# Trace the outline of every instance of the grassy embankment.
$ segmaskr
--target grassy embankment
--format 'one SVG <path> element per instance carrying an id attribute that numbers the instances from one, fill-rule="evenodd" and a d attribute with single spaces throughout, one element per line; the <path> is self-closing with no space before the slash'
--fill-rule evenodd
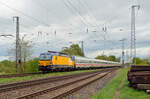
<path id="1" fill-rule="evenodd" d="M 21 77 L 5 78 L 0 78 L 0 82 L 1 84 L 4 83 L 17 82 L 29 80 L 33 79 L 37 79 L 47 77 L 56 76 L 60 76 L 65 75 L 78 73 L 85 72 L 97 71 L 99 69 L 95 70 L 81 70 L 77 71 L 65 72 L 56 72 L 45 74 L 41 74 L 29 76 Z"/>
<path id="2" fill-rule="evenodd" d="M 127 71 L 130 69 L 121 69 L 116 77 L 107 84 L 102 90 L 92 97 L 92 99 L 114 99 L 114 96 L 117 94 L 115 93 L 119 91 L 119 95 L 117 95 L 118 99 L 150 99 L 150 95 L 149 95 L 143 91 L 139 90 L 137 90 L 128 86 L 129 83 L 127 79 Z M 119 85 L 122 83 L 122 86 Z"/>

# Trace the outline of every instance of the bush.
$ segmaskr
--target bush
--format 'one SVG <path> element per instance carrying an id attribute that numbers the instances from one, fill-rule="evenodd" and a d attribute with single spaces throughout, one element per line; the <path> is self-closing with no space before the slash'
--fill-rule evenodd
<path id="1" fill-rule="evenodd" d="M 16 63 L 11 61 L 5 60 L 1 62 L 0 63 L 0 72 L 9 73 L 15 73 L 16 71 L 15 64 Z"/>
<path id="2" fill-rule="evenodd" d="M 34 58 L 33 60 L 29 60 L 27 63 L 27 72 L 38 72 L 38 58 Z"/>
<path id="3" fill-rule="evenodd" d="M 21 66 L 18 66 L 18 73 L 27 73 L 34 72 L 38 72 L 38 58 L 34 58 L 33 60 L 30 60 L 26 62 L 22 62 Z M 16 73 L 15 61 L 3 60 L 5 61 L 1 61 L 0 64 L 0 72 L 5 73 Z"/>

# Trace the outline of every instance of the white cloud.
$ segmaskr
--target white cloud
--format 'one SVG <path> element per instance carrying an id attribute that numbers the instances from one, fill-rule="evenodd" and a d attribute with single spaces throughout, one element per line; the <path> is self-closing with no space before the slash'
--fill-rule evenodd
<path id="1" fill-rule="evenodd" d="M 0 61 L 5 60 L 7 60 L 11 57 L 7 56 L 0 56 Z"/>
<path id="2" fill-rule="evenodd" d="M 11 34 L 15 35 L 15 24 L 12 23 L 12 17 L 18 15 L 20 16 L 20 34 L 21 38 L 26 33 L 25 40 L 31 41 L 34 46 L 34 51 L 37 55 L 42 52 L 48 50 L 54 50 L 59 51 L 63 47 L 68 47 L 71 43 L 68 42 L 78 43 L 79 45 L 79 41 L 83 40 L 85 45 L 85 50 L 88 57 L 94 57 L 103 52 L 97 51 L 103 49 L 103 45 L 104 41 L 103 40 L 104 33 L 101 28 L 106 25 L 108 29 L 107 34 L 107 40 L 113 40 L 106 43 L 105 53 L 111 55 L 112 53 L 119 56 L 121 51 L 121 44 L 117 41 L 123 38 L 127 38 L 129 42 L 125 45 L 129 48 L 130 32 L 130 20 L 131 2 L 124 0 L 118 0 L 114 2 L 114 0 L 80 0 L 81 2 L 74 0 L 71 1 L 75 8 L 69 5 L 70 9 L 65 6 L 61 0 L 4 0 L 0 0 L 13 8 L 14 8 L 19 10 L 27 15 L 33 17 L 39 21 L 35 21 L 34 19 L 27 17 L 20 13 L 16 12 L 0 3 L 0 12 L 6 12 L 0 14 L 0 20 L 2 20 L 0 24 L 1 29 L 0 33 Z M 148 55 L 150 50 L 149 43 L 150 39 L 149 38 L 150 35 L 149 30 L 150 32 L 149 25 L 150 27 L 149 18 L 149 0 L 141 1 L 141 4 L 145 7 L 140 12 L 136 20 L 136 24 L 137 50 L 137 54 L 142 57 Z M 4 51 L 7 54 L 5 50 L 15 41 L 15 37 L 11 39 L 12 38 L 6 38 L 0 37 L 0 45 L 4 45 L 5 49 L 0 54 L 3 56 Z M 45 26 L 43 23 L 49 24 L 49 26 Z M 41 32 L 40 36 L 37 32 Z M 109 50 L 114 47 L 114 50 Z M 121 28 L 124 31 L 120 31 Z M 56 30 L 56 36 L 55 32 Z M 88 28 L 88 33 L 87 31 Z"/>
<path id="3" fill-rule="evenodd" d="M 137 56 L 139 57 L 143 56 L 141 57 L 149 56 L 150 54 L 150 47 L 140 47 L 142 48 L 137 48 Z"/>

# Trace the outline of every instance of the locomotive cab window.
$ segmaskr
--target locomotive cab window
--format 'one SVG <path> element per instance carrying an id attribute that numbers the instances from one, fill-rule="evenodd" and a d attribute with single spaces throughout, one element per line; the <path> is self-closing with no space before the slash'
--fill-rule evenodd
<path id="1" fill-rule="evenodd" d="M 44 54 L 46 55 L 40 55 L 39 60 L 50 60 L 51 59 L 51 55 Z"/>

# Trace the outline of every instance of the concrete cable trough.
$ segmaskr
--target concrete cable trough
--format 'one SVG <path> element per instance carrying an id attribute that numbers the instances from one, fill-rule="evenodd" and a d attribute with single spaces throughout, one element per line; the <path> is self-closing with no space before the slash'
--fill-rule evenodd
<path id="1" fill-rule="evenodd" d="M 135 65 L 131 67 L 130 72 L 129 70 L 127 77 L 128 75 L 128 80 L 130 84 L 130 86 L 136 88 L 137 89 L 144 90 L 149 93 L 150 87 L 150 66 L 135 66 Z"/>

